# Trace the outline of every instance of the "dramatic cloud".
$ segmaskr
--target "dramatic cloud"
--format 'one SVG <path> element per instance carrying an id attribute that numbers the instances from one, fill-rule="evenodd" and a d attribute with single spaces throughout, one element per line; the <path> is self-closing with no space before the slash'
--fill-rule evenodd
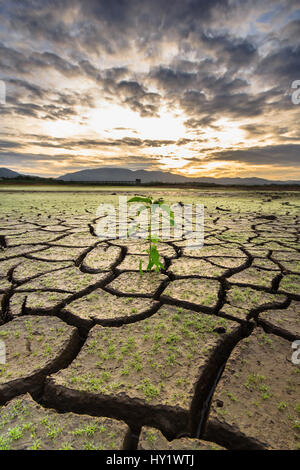
<path id="1" fill-rule="evenodd" d="M 268 146 L 260 148 L 256 147 L 240 150 L 229 150 L 218 152 L 210 157 L 214 160 L 244 162 L 260 165 L 270 164 L 274 166 L 287 165 L 296 165 L 300 166 L 300 161 L 299 157 L 300 153 L 300 144 L 296 145 L 286 145 Z"/>
<path id="2" fill-rule="evenodd" d="M 6 103 L 0 106 L 1 131 L 0 144 L 0 164 L 21 172 L 57 176 L 67 171 L 113 165 L 134 168 L 162 169 L 193 176 L 241 175 L 300 179 L 300 105 L 292 104 L 293 82 L 300 79 L 300 9 L 297 0 L 252 0 L 64 0 L 17 0 L 6 2 L 0 0 L 0 79 L 6 84 Z"/>

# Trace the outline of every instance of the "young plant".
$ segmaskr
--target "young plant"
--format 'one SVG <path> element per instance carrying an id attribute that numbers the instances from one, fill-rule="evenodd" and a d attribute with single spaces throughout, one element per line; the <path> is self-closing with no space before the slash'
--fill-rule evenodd
<path id="1" fill-rule="evenodd" d="M 138 217 L 143 211 L 147 211 L 149 216 L 149 221 L 147 229 L 148 233 L 146 239 L 149 243 L 149 248 L 147 249 L 148 257 L 148 264 L 146 270 L 150 272 L 154 266 L 155 271 L 158 272 L 162 269 L 164 269 L 164 266 L 161 261 L 161 256 L 158 250 L 157 245 L 160 240 L 158 238 L 155 234 L 153 234 L 152 228 L 153 216 L 157 209 L 163 210 L 168 216 L 162 215 L 167 219 L 171 226 L 175 226 L 174 213 L 171 209 L 169 205 L 165 203 L 163 199 L 161 198 L 155 200 L 149 197 L 136 196 L 128 200 L 128 203 L 142 203 L 142 205 L 138 208 L 137 213 Z M 127 233 L 128 236 L 134 231 L 140 227 L 140 224 L 137 224 L 130 230 Z M 141 275 L 143 274 L 142 265 L 142 260 L 140 260 L 139 265 L 139 270 Z"/>

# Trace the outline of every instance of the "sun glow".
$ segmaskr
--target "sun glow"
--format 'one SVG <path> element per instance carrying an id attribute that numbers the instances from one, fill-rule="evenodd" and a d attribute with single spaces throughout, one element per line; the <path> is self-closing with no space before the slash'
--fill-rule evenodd
<path id="1" fill-rule="evenodd" d="M 78 121 L 72 120 L 74 121 L 62 120 L 57 120 L 55 121 L 44 121 L 42 128 L 44 134 L 54 138 L 74 138 L 80 135 L 84 135 L 84 130 Z"/>
<path id="2" fill-rule="evenodd" d="M 68 153 L 77 158 L 83 157 L 84 162 L 88 161 L 92 164 L 102 158 L 109 164 L 114 165 L 114 160 L 120 152 L 124 152 L 124 157 L 135 149 L 121 140 L 125 138 L 148 140 L 142 147 L 137 147 L 139 154 L 148 158 L 153 157 L 156 162 L 155 166 L 159 169 L 167 171 L 172 170 L 178 173 L 193 176 L 212 176 L 217 172 L 228 168 L 228 162 L 217 162 L 207 161 L 207 157 L 213 145 L 216 149 L 240 147 L 246 133 L 238 127 L 241 125 L 226 118 L 219 119 L 213 127 L 204 127 L 197 137 L 194 131 L 185 127 L 186 116 L 163 108 L 159 117 L 142 117 L 136 112 L 127 107 L 103 101 L 95 108 L 90 108 L 81 119 L 50 121 L 43 123 L 43 130 L 46 135 L 60 139 L 84 140 L 89 138 L 103 140 L 104 144 L 98 147 L 88 148 L 81 147 L 78 151 L 68 148 Z M 67 151 L 63 147 L 54 149 L 57 156 Z M 104 143 L 119 140 L 119 144 L 111 146 Z M 195 144 L 195 138 L 201 144 L 201 148 Z M 50 149 L 48 153 L 52 154 L 54 150 Z M 235 166 L 231 162 L 230 167 Z"/>
<path id="3" fill-rule="evenodd" d="M 108 134 L 111 139 L 120 138 L 120 129 L 124 129 L 124 136 L 134 137 L 138 137 L 142 139 L 171 140 L 176 140 L 185 134 L 185 129 L 182 116 L 176 116 L 163 109 L 159 117 L 142 117 L 136 112 L 124 107 L 114 104 L 106 104 L 91 111 L 88 120 L 88 127 L 99 135 Z"/>
<path id="4" fill-rule="evenodd" d="M 241 123 L 232 121 L 226 118 L 222 118 L 215 122 L 214 127 L 209 127 L 204 129 L 201 134 L 201 138 L 207 141 L 210 147 L 212 144 L 217 148 L 224 148 L 236 146 L 236 145 L 241 143 L 245 138 L 245 132 L 240 127 Z"/>

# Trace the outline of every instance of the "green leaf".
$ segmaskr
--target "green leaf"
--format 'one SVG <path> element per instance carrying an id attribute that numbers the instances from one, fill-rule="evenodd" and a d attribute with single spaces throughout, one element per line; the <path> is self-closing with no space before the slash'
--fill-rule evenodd
<path id="1" fill-rule="evenodd" d="M 150 256 L 151 256 L 151 260 L 158 270 L 159 270 L 159 265 L 160 263 L 159 258 L 160 256 L 156 246 L 152 246 Z"/>
<path id="2" fill-rule="evenodd" d="M 127 203 L 136 202 L 140 202 L 145 203 L 152 204 L 152 199 L 150 198 L 138 196 L 134 196 L 136 197 L 133 197 L 127 201 Z"/>
<path id="3" fill-rule="evenodd" d="M 155 263 L 151 260 L 150 259 L 147 267 L 147 271 L 150 271 L 154 264 Z"/>
<path id="4" fill-rule="evenodd" d="M 156 200 L 152 203 L 155 204 L 156 204 L 160 205 L 164 203 L 164 202 L 163 198 L 160 198 Z"/>

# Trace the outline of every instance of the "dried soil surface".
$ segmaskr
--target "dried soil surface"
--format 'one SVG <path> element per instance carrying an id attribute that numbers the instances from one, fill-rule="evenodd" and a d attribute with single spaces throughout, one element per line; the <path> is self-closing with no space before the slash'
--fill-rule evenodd
<path id="1" fill-rule="evenodd" d="M 71 413 L 60 414 L 51 409 L 45 409 L 37 403 L 27 394 L 14 399 L 5 406 L 0 409 L 0 440 L 2 449 L 9 450 L 123 450 L 126 446 L 126 441 L 129 430 L 128 426 L 123 422 L 104 417 L 99 418 Z"/>
<path id="2" fill-rule="evenodd" d="M 188 237 L 164 239 L 158 244 L 164 268 L 159 272 L 139 272 L 140 259 L 144 270 L 147 263 L 147 242 L 135 239 L 100 239 L 95 234 L 97 222 L 96 209 L 100 202 L 117 203 L 116 195 L 108 190 L 101 193 L 39 194 L 4 192 L 1 200 L 0 297 L 0 340 L 6 351 L 6 363 L 0 365 L 0 449 L 175 449 L 300 449 L 299 353 L 297 349 L 300 338 L 300 297 L 299 196 L 288 193 L 248 193 L 189 190 L 180 194 L 180 201 L 205 204 L 204 246 L 190 246 Z M 178 202 L 178 190 L 161 192 L 156 192 L 170 202 Z"/>

